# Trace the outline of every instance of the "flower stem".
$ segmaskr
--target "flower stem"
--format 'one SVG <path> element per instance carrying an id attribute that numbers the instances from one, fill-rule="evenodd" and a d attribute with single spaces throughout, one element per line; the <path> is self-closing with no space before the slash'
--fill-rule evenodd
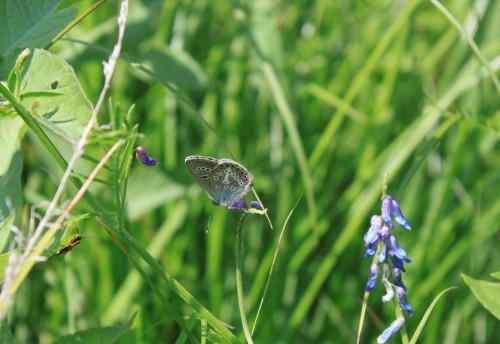
<path id="1" fill-rule="evenodd" d="M 236 282 L 237 290 L 238 302 L 242 324 L 243 329 L 247 342 L 253 344 L 253 342 L 246 318 L 244 307 L 243 293 L 242 272 L 242 257 L 243 235 L 243 231 L 244 223 L 248 214 L 247 213 L 243 213 L 239 221 L 237 231 L 237 236 L 236 259 Z"/>

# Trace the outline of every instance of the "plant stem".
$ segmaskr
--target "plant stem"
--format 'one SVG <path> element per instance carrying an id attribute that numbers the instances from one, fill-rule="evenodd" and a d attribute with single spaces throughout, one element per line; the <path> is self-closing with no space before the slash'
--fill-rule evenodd
<path id="1" fill-rule="evenodd" d="M 237 231 L 237 236 L 236 259 L 236 281 L 238 301 L 239 308 L 242 325 L 243 329 L 247 342 L 253 344 L 253 342 L 246 318 L 244 307 L 243 293 L 242 272 L 242 257 L 243 235 L 243 229 L 245 220 L 248 214 L 247 213 L 243 213 L 239 221 Z"/>

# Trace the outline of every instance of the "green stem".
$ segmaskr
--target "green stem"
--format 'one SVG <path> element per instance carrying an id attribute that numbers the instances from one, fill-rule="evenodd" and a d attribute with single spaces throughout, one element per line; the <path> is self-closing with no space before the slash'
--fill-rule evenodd
<path id="1" fill-rule="evenodd" d="M 45 47 L 44 49 L 47 50 L 60 39 L 75 26 L 86 17 L 106 1 L 107 0 L 99 0 L 98 2 L 93 5 L 79 16 L 72 21 L 66 26 L 53 38 L 51 40 Z"/>
<path id="2" fill-rule="evenodd" d="M 243 231 L 244 223 L 248 214 L 247 213 L 243 213 L 238 224 L 237 233 L 236 261 L 236 282 L 237 290 L 238 302 L 242 324 L 243 329 L 247 342 L 253 344 L 251 333 L 247 321 L 244 308 L 243 292 L 242 273 L 242 261 Z"/>

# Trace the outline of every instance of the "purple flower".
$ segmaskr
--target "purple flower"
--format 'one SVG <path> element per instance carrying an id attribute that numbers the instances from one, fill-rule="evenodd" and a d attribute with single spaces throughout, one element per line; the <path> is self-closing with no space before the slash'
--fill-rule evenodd
<path id="1" fill-rule="evenodd" d="M 140 146 L 135 149 L 137 159 L 143 164 L 149 166 L 153 166 L 157 165 L 158 161 L 153 158 L 149 156 L 148 155 L 145 150 L 144 147 Z"/>
<path id="2" fill-rule="evenodd" d="M 366 250 L 364 256 L 366 258 L 374 255 L 376 251 L 379 238 L 379 231 L 382 225 L 382 219 L 378 216 L 372 216 L 371 221 L 371 226 L 365 234 L 363 239 L 365 244 Z"/>
<path id="3" fill-rule="evenodd" d="M 393 205 L 391 196 L 388 195 L 383 199 L 382 204 L 382 218 L 387 225 L 392 229 L 394 226 L 392 222 L 391 213 L 392 215 L 392 209 Z"/>
<path id="4" fill-rule="evenodd" d="M 411 263 L 412 260 L 409 257 L 408 258 L 405 250 L 401 248 L 397 240 L 394 236 L 395 235 L 390 235 L 389 237 L 389 241 L 391 246 L 394 251 L 395 255 L 400 259 L 408 263 Z"/>
<path id="5" fill-rule="evenodd" d="M 379 266 L 376 264 L 372 264 L 370 268 L 370 276 L 365 286 L 365 291 L 371 292 L 375 287 L 376 285 L 379 272 Z"/>
<path id="6" fill-rule="evenodd" d="M 251 201 L 250 203 L 250 207 L 254 209 L 263 211 L 264 209 L 261 204 L 257 201 Z"/>
<path id="7" fill-rule="evenodd" d="M 372 230 L 372 226 L 369 231 L 365 234 L 365 245 L 366 249 L 364 257 L 367 258 L 374 255 L 376 251 L 377 247 L 378 239 L 378 234 L 376 230 Z"/>
<path id="8" fill-rule="evenodd" d="M 387 245 L 384 243 L 377 257 L 377 260 L 379 264 L 381 264 L 385 261 L 387 252 Z"/>
<path id="9" fill-rule="evenodd" d="M 388 249 L 387 252 L 387 254 L 389 257 L 394 266 L 404 272 L 407 270 L 404 267 L 404 265 L 403 260 L 397 257 L 393 249 Z"/>
<path id="10" fill-rule="evenodd" d="M 403 215 L 400 208 L 398 203 L 394 200 L 392 200 L 392 210 L 394 217 L 396 221 L 403 229 L 407 230 L 411 230 L 411 227 L 408 221 Z"/>
<path id="11" fill-rule="evenodd" d="M 236 200 L 232 205 L 227 207 L 227 209 L 232 210 L 237 210 L 235 211 L 243 210 L 247 208 L 247 205 L 245 201 L 241 200 Z"/>
<path id="12" fill-rule="evenodd" d="M 407 288 L 404 284 L 402 280 L 401 270 L 397 268 L 394 268 L 393 270 L 393 274 L 394 284 L 399 287 L 404 288 L 402 289 L 407 290 Z"/>
<path id="13" fill-rule="evenodd" d="M 379 228 L 376 228 L 378 227 L 372 225 L 365 234 L 363 238 L 365 243 L 365 247 L 373 243 L 376 243 L 378 240 L 378 234 Z"/>
<path id="14" fill-rule="evenodd" d="M 405 322 L 405 318 L 401 316 L 400 316 L 385 330 L 383 332 L 377 339 L 377 343 L 381 344 L 384 343 L 395 333 L 403 326 Z"/>
<path id="15" fill-rule="evenodd" d="M 366 249 L 364 256 L 364 258 L 368 258 L 372 256 L 376 253 L 377 247 L 377 242 L 373 243 L 372 243 L 367 246 Z"/>
<path id="16" fill-rule="evenodd" d="M 387 243 L 387 240 L 389 236 L 390 232 L 389 227 L 388 227 L 384 225 L 380 230 L 379 235 L 380 233 L 380 239 L 383 243 Z"/>
<path id="17" fill-rule="evenodd" d="M 399 299 L 400 307 L 404 310 L 410 315 L 408 316 L 413 316 L 414 313 L 412 308 L 409 302 L 408 302 L 405 289 L 404 289 L 400 287 L 396 287 L 396 291 Z"/>
<path id="18" fill-rule="evenodd" d="M 382 218 L 387 225 L 393 230 L 394 226 L 392 220 L 393 215 L 397 223 L 404 229 L 410 231 L 411 227 L 408 220 L 403 216 L 401 209 L 397 201 L 393 200 L 391 196 L 388 195 L 383 198 L 382 204 Z"/>

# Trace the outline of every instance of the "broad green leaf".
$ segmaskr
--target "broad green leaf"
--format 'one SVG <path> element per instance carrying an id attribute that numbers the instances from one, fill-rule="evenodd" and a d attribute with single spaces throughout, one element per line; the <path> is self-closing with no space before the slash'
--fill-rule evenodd
<path id="1" fill-rule="evenodd" d="M 13 156 L 19 148 L 20 140 L 23 134 L 23 123 L 22 119 L 18 117 L 12 118 L 4 118 L 0 119 L 0 145 L 1 149 L 0 160 L 0 175 L 4 175 L 8 170 L 11 164 Z"/>
<path id="2" fill-rule="evenodd" d="M 461 274 L 464 281 L 467 284 L 474 294 L 477 300 L 498 319 L 500 320 L 500 283 L 496 283 L 479 280 L 476 280 L 468 276 Z"/>
<path id="3" fill-rule="evenodd" d="M 104 344 L 113 343 L 124 334 L 129 331 L 133 323 L 136 316 L 136 312 L 129 320 L 128 322 L 122 325 L 112 326 L 97 328 L 92 328 L 85 330 L 77 332 L 74 334 L 64 336 L 55 341 L 54 344 L 61 344 L 86 343 L 90 344 L 94 343 L 99 344 Z"/>
<path id="4" fill-rule="evenodd" d="M 0 0 L 0 45 L 0 79 L 5 79 L 9 71 L 12 67 L 17 56 L 24 48 L 41 48 L 46 46 L 61 30 L 66 25 L 70 22 L 77 12 L 76 8 L 57 9 L 62 0 Z"/>
<path id="5" fill-rule="evenodd" d="M 21 84 L 21 94 L 22 104 L 31 112 L 33 117 L 45 128 L 55 134 L 75 143 L 80 137 L 82 132 L 92 113 L 92 106 L 85 94 L 71 66 L 62 59 L 44 50 L 35 49 L 32 57 L 27 66 Z"/>
<path id="6" fill-rule="evenodd" d="M 165 83 L 174 83 L 183 86 L 198 89 L 207 87 L 207 78 L 202 69 L 199 65 L 191 56 L 184 52 L 171 50 L 166 47 L 152 47 L 140 56 L 138 62 L 151 71 L 154 77 Z"/>
<path id="7" fill-rule="evenodd" d="M 0 145 L 1 149 L 0 160 L 0 215 L 4 218 L 8 216 L 12 211 L 16 211 L 20 212 L 22 204 L 21 179 L 21 175 L 23 162 L 23 157 L 20 148 L 20 138 L 23 132 L 23 121 L 17 117 L 12 118 L 4 118 L 0 120 Z"/>
<path id="8" fill-rule="evenodd" d="M 494 273 L 492 273 L 491 276 L 497 279 L 500 279 L 500 271 Z"/>
<path id="9" fill-rule="evenodd" d="M 128 190 L 127 195 L 127 212 L 130 219 L 134 220 L 167 202 L 182 196 L 185 192 L 185 187 L 178 183 L 168 178 L 157 169 L 144 167 L 134 170 L 130 173 Z"/>

